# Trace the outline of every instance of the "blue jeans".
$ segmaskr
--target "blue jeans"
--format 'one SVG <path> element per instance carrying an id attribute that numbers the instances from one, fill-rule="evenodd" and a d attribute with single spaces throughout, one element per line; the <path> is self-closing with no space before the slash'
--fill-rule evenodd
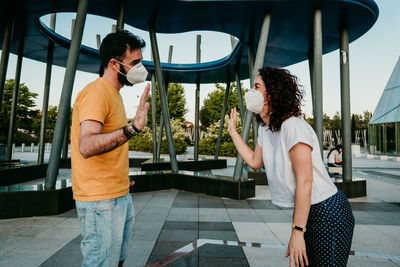
<path id="1" fill-rule="evenodd" d="M 81 243 L 81 249 L 83 256 L 82 266 L 117 266 L 118 262 L 126 259 L 134 221 L 134 209 L 131 194 L 117 198 L 98 201 L 76 201 L 77 214 L 83 239 Z"/>

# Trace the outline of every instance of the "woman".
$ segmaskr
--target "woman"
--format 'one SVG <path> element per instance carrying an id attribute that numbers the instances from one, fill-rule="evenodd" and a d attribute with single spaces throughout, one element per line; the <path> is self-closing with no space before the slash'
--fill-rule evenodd
<path id="1" fill-rule="evenodd" d="M 328 154 L 328 166 L 331 167 L 341 166 L 343 161 L 339 160 L 339 154 L 342 153 L 343 147 L 342 145 L 337 145 L 333 148 L 332 148 Z"/>
<path id="2" fill-rule="evenodd" d="M 249 90 L 245 97 L 247 108 L 257 114 L 256 119 L 260 125 L 258 133 L 258 142 L 254 151 L 248 147 L 236 130 L 237 116 L 236 108 L 232 109 L 229 122 L 229 132 L 238 151 L 247 164 L 254 169 L 265 167 L 270 186 L 272 203 L 282 207 L 294 207 L 292 230 L 286 256 L 290 256 L 290 266 L 346 266 L 350 250 L 354 225 L 354 219 L 351 208 L 345 196 L 338 190 L 331 180 L 322 161 L 319 144 L 315 132 L 301 116 L 302 91 L 299 90 L 296 77 L 291 75 L 287 70 L 266 67 L 259 70 L 259 75 L 255 78 L 254 89 Z"/>

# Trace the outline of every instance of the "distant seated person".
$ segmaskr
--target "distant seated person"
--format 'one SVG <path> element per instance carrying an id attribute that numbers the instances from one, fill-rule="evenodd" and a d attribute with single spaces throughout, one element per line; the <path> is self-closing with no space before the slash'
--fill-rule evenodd
<path id="1" fill-rule="evenodd" d="M 340 166 L 342 165 L 342 161 L 339 159 L 339 155 L 341 154 L 343 150 L 343 146 L 341 145 L 337 145 L 333 148 L 332 148 L 328 154 L 328 167 L 333 167 Z"/>

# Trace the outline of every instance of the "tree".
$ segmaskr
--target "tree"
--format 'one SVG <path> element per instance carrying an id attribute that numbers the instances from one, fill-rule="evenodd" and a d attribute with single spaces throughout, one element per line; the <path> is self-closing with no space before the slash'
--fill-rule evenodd
<path id="1" fill-rule="evenodd" d="M 169 111 L 171 119 L 174 118 L 182 122 L 184 121 L 184 116 L 189 111 L 185 108 L 186 104 L 186 100 L 184 92 L 184 87 L 179 83 L 170 83 L 168 87 L 168 91 L 167 98 Z M 157 84 L 156 85 L 156 97 L 157 125 L 159 125 L 161 113 L 161 108 L 159 92 Z M 148 113 L 148 121 L 147 125 L 152 128 L 152 95 L 149 95 L 147 101 L 151 104 Z"/>
<path id="2" fill-rule="evenodd" d="M 207 98 L 203 100 L 203 105 L 200 111 L 200 115 L 199 115 L 202 126 L 207 127 L 213 124 L 221 119 L 221 110 L 223 109 L 224 99 L 225 92 L 226 86 L 220 84 L 216 84 L 216 90 L 208 94 Z M 237 93 L 237 87 L 234 81 L 230 86 L 229 91 L 230 89 L 226 113 L 229 114 L 230 110 L 234 107 L 239 108 Z M 242 93 L 243 95 L 246 90 L 243 90 Z"/>
<path id="3" fill-rule="evenodd" d="M 18 98 L 15 124 L 16 128 L 24 130 L 28 133 L 34 133 L 34 118 L 38 116 L 39 110 L 35 109 L 31 109 L 36 106 L 34 101 L 39 94 L 31 92 L 27 86 L 22 82 L 19 87 L 19 91 Z M 5 84 L 3 97 L 2 104 L 2 108 L 0 112 L 0 135 L 4 137 L 8 135 L 13 93 L 15 81 L 12 79 L 8 79 Z"/>

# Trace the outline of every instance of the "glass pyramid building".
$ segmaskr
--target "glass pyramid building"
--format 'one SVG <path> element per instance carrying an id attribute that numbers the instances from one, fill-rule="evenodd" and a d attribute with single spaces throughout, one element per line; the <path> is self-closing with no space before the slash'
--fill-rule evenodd
<path id="1" fill-rule="evenodd" d="M 369 133 L 370 153 L 379 154 L 400 154 L 400 56 L 387 84 L 371 118 L 369 125 Z"/>

